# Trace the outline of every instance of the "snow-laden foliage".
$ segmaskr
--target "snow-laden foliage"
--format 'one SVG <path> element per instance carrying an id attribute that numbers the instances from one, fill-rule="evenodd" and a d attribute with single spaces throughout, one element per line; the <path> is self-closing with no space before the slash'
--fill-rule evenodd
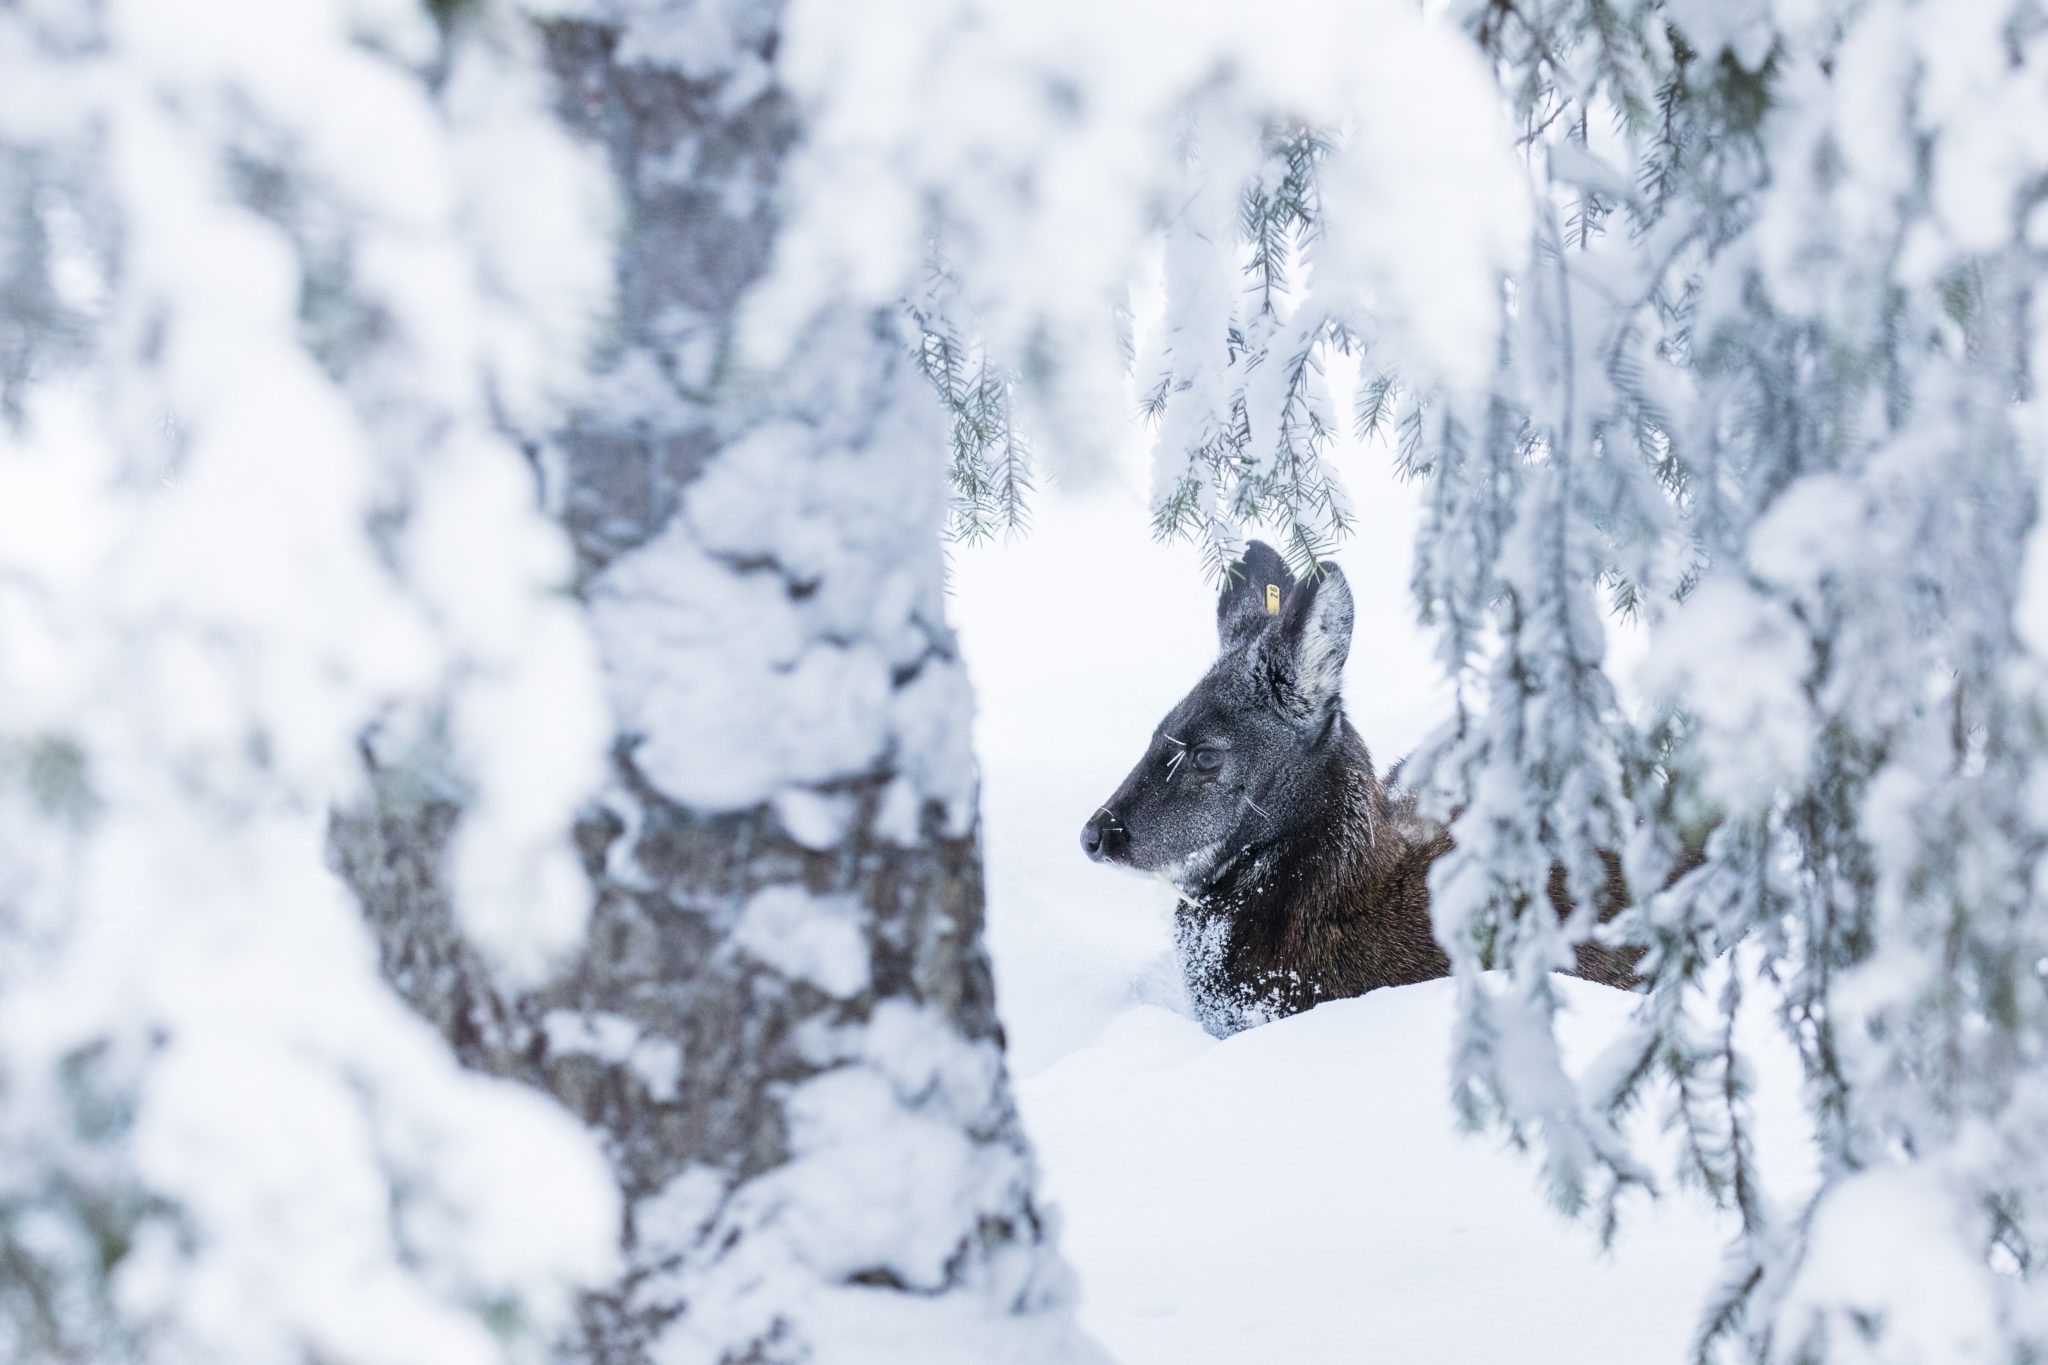
<path id="1" fill-rule="evenodd" d="M 532 475 L 501 423 L 538 418 L 577 362 L 604 267 L 602 181 L 554 125 L 521 28 L 464 6 L 460 42 L 411 1 L 25 3 L 0 5 L 0 759 L 0 1355 L 11 1360 L 482 1362 L 529 1351 L 563 1324 L 578 1286 L 610 1269 L 616 1198 L 598 1154 L 566 1116 L 529 1092 L 461 1072 L 439 1039 L 385 987 L 359 913 L 323 860 L 327 809 L 360 782 L 365 736 L 393 756 L 430 752 L 469 808 L 453 860 L 468 931 L 513 980 L 533 980 L 581 929 L 585 897 L 564 831 L 602 756 L 602 711 L 589 644 L 558 594 L 570 567 L 560 536 L 535 513 Z"/>
<path id="2" fill-rule="evenodd" d="M 911 303 L 926 368 L 955 417 L 956 530 L 972 535 L 1018 523 L 1034 459 L 1022 433 L 1038 435 L 1052 473 L 1085 468 L 1126 426 L 1125 360 L 1132 330 L 1105 327 L 1162 238 L 1170 311 L 1135 360 L 1138 388 L 1162 435 L 1156 513 L 1161 530 L 1198 535 L 1221 564 L 1246 517 L 1277 517 L 1297 558 L 1327 549 L 1348 523 L 1341 491 L 1323 463 L 1336 413 L 1321 375 L 1326 349 L 1388 336 L 1427 373 L 1467 386 L 1484 379 L 1498 312 L 1498 273 L 1521 260 L 1528 212 L 1497 103 L 1470 42 L 1402 0 L 1287 0 L 1264 6 L 1178 0 L 1054 0 L 1026 6 L 975 0 L 854 6 L 807 0 L 794 6 L 783 64 L 793 87 L 813 108 L 774 279 L 754 318 L 754 345 L 771 353 L 786 345 L 807 301 L 828 290 Z M 1313 278 L 1296 269 L 1307 240 L 1333 232 Z M 1313 129 L 1354 129 L 1335 141 Z"/>
<path id="3" fill-rule="evenodd" d="M 2035 297 L 2044 100 L 2043 13 L 2001 1 L 1942 5 L 1486 5 L 1469 22 L 1508 79 L 1525 131 L 1539 226 L 1486 401 L 1416 392 L 1406 457 L 1428 475 L 1432 509 L 1415 581 L 1469 705 L 1427 757 L 1460 838 L 1435 877 L 1437 926 L 1466 983 L 1457 1085 L 1468 1110 L 1535 1139 L 1567 1205 L 1648 1177 L 1616 1142 L 1615 1118 L 1661 1078 L 1691 1149 L 1687 1173 L 1737 1210 L 1744 1230 L 1702 1328 L 1702 1347 L 1773 1359 L 2014 1359 L 2040 1350 L 2048 1323 L 2027 1269 L 2048 1235 L 2040 1161 L 2048 1146 L 2037 1061 L 2048 1038 L 2036 865 L 2043 850 L 2041 677 L 2027 579 L 2044 449 L 2030 381 L 2042 332 Z M 1539 890 L 1560 863 L 1582 906 L 1600 881 L 1596 846 L 1622 853 L 1641 908 L 1611 932 L 1649 948 L 1638 1033 L 1573 1087 L 1553 1060 L 1549 976 L 1591 924 L 1583 911 L 1557 926 Z M 1825 1163 L 1818 1191 L 1776 1201 L 1761 1186 L 1745 1132 L 1747 1067 L 1726 1025 L 1749 973 L 1712 970 L 1737 949 L 1773 985 L 1804 1061 Z M 1646 704 L 1624 707 L 1605 667 L 1601 604 L 1640 614 L 1647 628 Z M 1899 1294 L 1901 1271 L 1942 1289 Z M 1508 970 L 1503 985 L 1477 975 L 1488 957 Z"/>
<path id="4" fill-rule="evenodd" d="M 791 240 L 838 235 L 840 255 L 806 249 L 813 272 L 918 297 L 937 241 L 943 307 L 917 306 L 928 340 L 972 358 L 973 384 L 941 374 L 976 489 L 1009 457 L 1011 412 L 1051 461 L 1117 390 L 1115 312 L 1145 241 L 1163 239 L 1164 310 L 1133 373 L 1159 434 L 1156 522 L 1227 553 L 1247 519 L 1276 523 L 1298 558 L 1342 534 L 1345 507 L 1321 455 L 1336 412 L 1390 438 L 1427 495 L 1414 587 L 1460 696 L 1456 722 L 1409 769 L 1455 820 L 1458 847 L 1435 870 L 1435 919 L 1461 981 L 1454 1092 L 1467 1115 L 1537 1146 L 1557 1200 L 1614 1218 L 1621 1193 L 1662 1178 L 1633 1157 L 1619 1118 L 1638 1102 L 1668 1103 L 1694 1179 L 1740 1214 L 1724 1289 L 1703 1313 L 1700 1349 L 1778 1360 L 2015 1360 L 2048 1350 L 2048 1309 L 2032 1272 L 2048 1239 L 2048 932 L 2040 888 L 2048 842 L 2048 549 L 2035 529 L 2045 440 L 2034 378 L 2048 333 L 2035 285 L 2048 247 L 2048 12 L 2028 0 L 1464 0 L 1416 14 L 1407 5 L 960 4 L 900 26 L 830 13 L 820 0 L 792 65 L 843 103 L 811 143 L 821 194 Z M 1746 1130 L 1747 1067 L 1728 1024 L 1743 990 L 1770 989 L 1804 1061 L 1825 1162 L 1815 1192 L 1762 1189 Z M 1554 971 L 1594 932 L 1648 950 L 1636 1032 L 1589 1073 L 1572 1076 L 1553 1045 Z M 1621 859 L 1639 903 L 1611 926 L 1592 922 L 1604 849 Z M 1614 616 L 1640 623 L 1649 661 L 1640 679 L 1616 678 L 1606 650 Z M 1360 389 L 1343 404 L 1318 382 L 1333 349 L 1359 356 Z M 1558 922 L 1544 889 L 1557 868 L 1578 910 Z M 983 402 L 991 361 L 1010 382 Z"/>

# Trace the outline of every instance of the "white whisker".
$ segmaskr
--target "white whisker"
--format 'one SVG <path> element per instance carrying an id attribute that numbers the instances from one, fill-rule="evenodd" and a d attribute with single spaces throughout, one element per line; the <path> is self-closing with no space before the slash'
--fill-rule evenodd
<path id="1" fill-rule="evenodd" d="M 1162 737 L 1184 749 L 1187 747 L 1185 742 L 1161 730 Z"/>
<path id="2" fill-rule="evenodd" d="M 1266 819 L 1270 823 L 1274 823 L 1269 813 L 1247 794 L 1244 794 L 1243 799 L 1252 809 Z"/>

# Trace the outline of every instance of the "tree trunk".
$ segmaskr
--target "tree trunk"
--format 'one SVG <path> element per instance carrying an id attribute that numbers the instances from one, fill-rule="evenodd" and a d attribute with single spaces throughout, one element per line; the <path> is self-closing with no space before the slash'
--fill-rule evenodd
<path id="1" fill-rule="evenodd" d="M 624 204 L 615 338 L 586 405 L 536 457 L 582 563 L 581 590 L 608 669 L 618 726 L 613 788 L 577 831 L 597 900 L 580 960 L 547 989 L 508 999 L 458 933 L 439 867 L 459 806 L 411 771 L 384 770 L 373 807 L 336 818 L 334 852 L 378 932 L 387 974 L 471 1065 L 543 1086 L 603 1133 L 627 1201 L 622 1280 L 591 1299 L 569 1358 L 599 1361 L 1057 1361 L 1098 1358 L 1077 1332 L 1008 1087 L 982 934 L 983 904 L 964 675 L 941 612 L 942 437 L 892 318 L 821 310 L 793 361 L 771 376 L 737 362 L 740 302 L 767 268 L 775 231 L 771 199 L 798 126 L 774 79 L 777 7 L 760 5 L 715 37 L 698 11 L 549 26 L 548 47 L 569 121 L 609 150 Z"/>

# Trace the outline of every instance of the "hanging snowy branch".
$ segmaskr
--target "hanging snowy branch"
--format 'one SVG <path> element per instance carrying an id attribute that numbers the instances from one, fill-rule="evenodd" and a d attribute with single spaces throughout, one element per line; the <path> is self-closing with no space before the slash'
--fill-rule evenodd
<path id="1" fill-rule="evenodd" d="M 0 691 L 0 882 L 0 1356 L 10 1360 L 460 1362 L 537 1359 L 612 1263 L 617 1195 L 597 1148 L 567 1113 L 526 1091 L 467 1073 L 382 981 L 369 933 L 323 855 L 327 809 L 359 789 L 367 747 L 436 747 L 436 776 L 469 798 L 450 856 L 455 911 L 480 953 L 509 981 L 541 976 L 579 933 L 588 903 L 567 826 L 601 771 L 601 705 L 591 648 L 559 595 L 571 569 L 565 544 L 533 504 L 531 471 L 500 423 L 545 413 L 571 380 L 600 304 L 606 200 L 597 169 L 556 127 L 527 29 L 479 7 L 452 33 L 419 6 L 222 4 L 0 7 Z"/>

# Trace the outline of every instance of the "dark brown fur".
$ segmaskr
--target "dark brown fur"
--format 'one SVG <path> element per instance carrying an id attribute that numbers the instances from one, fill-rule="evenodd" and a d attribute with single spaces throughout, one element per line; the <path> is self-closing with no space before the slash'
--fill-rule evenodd
<path id="1" fill-rule="evenodd" d="M 1429 916 L 1428 869 L 1454 845 L 1449 833 L 1419 818 L 1412 800 L 1377 777 L 1365 746 L 1347 720 L 1317 794 L 1328 817 L 1306 832 L 1251 849 L 1220 870 L 1202 895 L 1181 900 L 1176 913 L 1176 934 L 1190 995 L 1204 1024 L 1219 1033 L 1304 1010 L 1321 1001 L 1446 976 L 1451 968 L 1433 933 Z M 1577 948 L 1577 975 L 1622 989 L 1635 985 L 1638 953 L 1584 943 Z M 1609 919 L 1630 902 L 1617 859 L 1602 851 L 1607 871 L 1600 918 Z M 1560 915 L 1570 912 L 1562 866 L 1549 877 L 1548 895 Z"/>

